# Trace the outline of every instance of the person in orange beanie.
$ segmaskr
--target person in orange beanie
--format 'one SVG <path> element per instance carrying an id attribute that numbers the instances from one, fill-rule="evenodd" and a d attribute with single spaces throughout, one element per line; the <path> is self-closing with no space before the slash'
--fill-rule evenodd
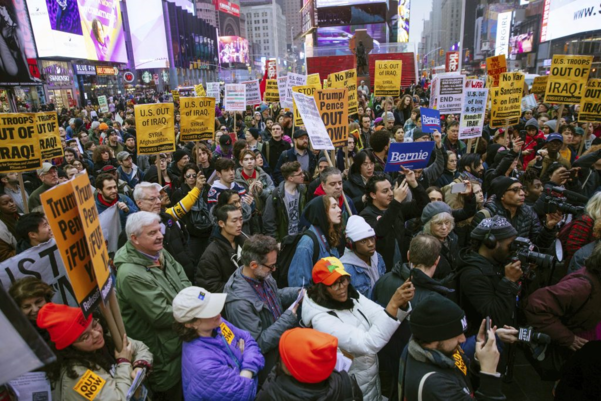
<path id="1" fill-rule="evenodd" d="M 362 400 L 362 393 L 354 377 L 349 375 L 346 371 L 335 371 L 338 355 L 338 339 L 331 335 L 308 328 L 295 328 L 285 332 L 281 337 L 279 344 L 279 348 L 281 360 L 268 377 L 257 397 L 257 401 L 280 400 L 318 400 L 339 401 L 351 399 L 356 400 Z"/>
<path id="2" fill-rule="evenodd" d="M 137 373 L 145 368 L 148 374 L 152 367 L 153 357 L 148 348 L 143 343 L 123 336 L 124 347 L 120 352 L 116 351 L 114 343 L 108 333 L 108 329 L 102 321 L 91 316 L 85 317 L 79 308 L 48 302 L 38 311 L 37 326 L 48 331 L 57 361 L 44 369 L 53 388 L 52 398 L 56 400 L 71 401 L 86 399 L 98 401 L 115 401 L 126 400 L 127 393 Z"/>

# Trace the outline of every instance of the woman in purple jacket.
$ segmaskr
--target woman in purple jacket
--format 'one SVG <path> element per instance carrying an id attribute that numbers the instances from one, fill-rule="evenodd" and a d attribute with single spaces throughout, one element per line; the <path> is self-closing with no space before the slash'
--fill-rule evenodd
<path id="1" fill-rule="evenodd" d="M 239 329 L 220 317 L 227 294 L 212 294 L 200 287 L 188 287 L 180 292 L 173 300 L 173 313 L 176 321 L 175 328 L 183 341 L 182 354 L 182 380 L 185 401 L 248 401 L 254 400 L 257 392 L 257 374 L 264 366 L 264 359 L 257 344 L 248 332 Z"/>

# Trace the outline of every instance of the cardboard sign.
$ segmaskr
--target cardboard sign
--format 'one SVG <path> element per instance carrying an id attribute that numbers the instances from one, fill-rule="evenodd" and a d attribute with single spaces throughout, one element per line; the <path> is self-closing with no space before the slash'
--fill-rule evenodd
<path id="1" fill-rule="evenodd" d="M 322 89 L 321 85 L 322 85 L 320 77 L 321 76 L 317 73 L 313 74 L 311 74 L 307 76 L 306 83 L 306 85 L 315 85 L 319 86 L 319 89 Z"/>
<path id="2" fill-rule="evenodd" d="M 41 160 L 49 160 L 58 157 L 63 157 L 64 155 L 58 124 L 58 116 L 56 112 L 42 112 L 40 113 L 36 113 L 36 131 L 39 135 L 40 148 L 41 152 Z"/>
<path id="3" fill-rule="evenodd" d="M 109 259 L 107 248 L 96 205 L 95 197 L 87 174 L 81 174 L 72 179 L 70 183 L 73 188 L 76 202 L 80 217 L 83 224 L 83 228 L 91 260 L 99 289 L 103 300 L 107 299 L 110 291 L 113 287 L 113 280 L 110 274 Z"/>
<path id="4" fill-rule="evenodd" d="M 426 142 L 396 143 L 391 143 L 389 148 L 387 161 L 384 172 L 396 172 L 401 170 L 401 166 L 408 169 L 418 169 L 427 167 L 430 157 L 436 143 L 432 141 L 428 141 Z"/>
<path id="5" fill-rule="evenodd" d="M 554 55 L 553 57 L 545 95 L 545 102 L 549 103 L 566 104 L 575 104 L 580 103 L 583 94 L 587 83 L 593 60 L 593 56 Z"/>
<path id="6" fill-rule="evenodd" d="M 438 103 L 431 108 L 437 109 L 442 115 L 449 114 L 461 113 L 463 101 L 463 95 L 465 83 L 465 76 L 454 74 L 446 74 L 439 78 L 438 93 L 436 97 Z"/>
<path id="7" fill-rule="evenodd" d="M 302 93 L 308 96 L 314 96 L 315 92 L 320 89 L 320 85 L 305 85 L 301 86 L 297 86 L 292 88 L 293 92 Z M 303 125 L 303 121 L 297 109 L 294 100 L 293 102 L 294 122 L 295 126 L 299 126 Z"/>
<path id="8" fill-rule="evenodd" d="M 302 117 L 305 127 L 314 150 L 335 150 L 326 128 L 322 119 L 314 97 L 305 95 L 301 93 L 292 92 L 293 98 Z"/>
<path id="9" fill-rule="evenodd" d="M 180 99 L 179 92 L 178 90 L 172 90 L 171 92 L 173 99 L 174 103 L 179 103 Z"/>
<path id="10" fill-rule="evenodd" d="M 346 89 L 323 89 L 316 92 L 314 96 L 324 125 L 332 142 L 335 147 L 346 146 L 348 141 L 348 113 Z"/>
<path id="11" fill-rule="evenodd" d="M 220 102 L 220 89 L 219 82 L 208 82 L 210 83 L 206 83 L 207 87 L 206 91 L 207 95 L 205 96 L 215 98 L 215 102 L 218 103 Z"/>
<path id="12" fill-rule="evenodd" d="M 226 111 L 246 111 L 246 85 L 242 84 L 225 84 L 225 90 L 224 107 Z"/>
<path id="13" fill-rule="evenodd" d="M 487 83 L 488 88 L 495 87 L 499 85 L 500 74 L 507 72 L 507 65 L 505 55 L 497 55 L 499 56 L 489 57 L 486 60 L 487 72 L 488 76 Z"/>
<path id="14" fill-rule="evenodd" d="M 257 105 L 261 103 L 261 97 L 259 81 L 257 79 L 252 81 L 247 81 L 240 83 L 246 86 L 245 92 L 246 106 L 252 106 Z"/>
<path id="15" fill-rule="evenodd" d="M 483 132 L 483 128 L 486 109 L 488 93 L 489 89 L 479 88 L 469 88 L 471 89 L 466 89 L 463 106 L 462 116 L 460 120 L 459 131 L 459 139 L 468 139 L 481 137 Z"/>
<path id="16" fill-rule="evenodd" d="M 440 112 L 437 110 L 421 107 L 420 108 L 422 127 L 422 131 L 425 133 L 432 133 L 436 130 L 440 132 L 441 130 L 440 116 Z"/>
<path id="17" fill-rule="evenodd" d="M 266 83 L 266 85 L 264 95 L 264 101 L 267 102 L 276 102 L 280 100 L 279 90 L 278 85 L 278 80 L 274 79 L 268 79 Z"/>
<path id="18" fill-rule="evenodd" d="M 601 121 L 601 79 L 590 79 L 587 84 L 584 94 L 580 103 L 579 122 L 597 122 Z"/>
<path id="19" fill-rule="evenodd" d="M 206 94 L 205 90 L 202 84 L 199 84 L 194 87 L 196 96 L 199 97 L 205 97 L 206 95 Z"/>
<path id="20" fill-rule="evenodd" d="M 282 107 L 286 107 L 288 106 L 283 106 L 288 103 L 287 102 L 287 97 L 286 99 L 287 91 L 286 93 L 288 77 L 286 76 L 282 76 L 284 77 L 278 77 L 277 79 L 279 96 L 279 100 Z"/>
<path id="21" fill-rule="evenodd" d="M 376 60 L 375 63 L 374 90 L 374 96 L 393 96 L 398 97 L 400 93 L 401 83 L 402 61 L 398 60 L 392 60 L 388 61 L 380 60 Z"/>
<path id="22" fill-rule="evenodd" d="M 328 77 L 328 88 L 333 89 L 340 89 L 347 88 L 348 110 L 348 115 L 357 114 L 358 105 L 357 88 L 357 73 L 356 69 L 352 69 L 330 74 Z"/>
<path id="23" fill-rule="evenodd" d="M 209 140 L 213 138 L 215 127 L 215 99 L 207 97 L 196 97 L 192 98 L 183 98 L 180 107 L 180 140 L 185 142 Z"/>
<path id="24" fill-rule="evenodd" d="M 494 88 L 490 89 L 491 99 L 491 115 L 490 126 L 494 128 L 499 128 L 517 124 L 521 115 L 521 102 L 523 90 L 524 74 L 517 72 L 512 73 L 502 73 L 500 77 L 499 86 Z"/>
<path id="25" fill-rule="evenodd" d="M 530 90 L 530 92 L 536 94 L 543 95 L 545 94 L 549 76 L 544 75 L 546 76 L 543 76 L 535 77 L 532 86 Z"/>
<path id="26" fill-rule="evenodd" d="M 41 194 L 41 201 L 47 218 L 54 234 L 55 239 L 72 286 L 77 301 L 85 316 L 90 315 L 100 301 L 101 296 L 89 250 L 85 233 L 77 202 L 77 196 L 70 180 Z"/>
<path id="27" fill-rule="evenodd" d="M 108 113 L 109 111 L 107 97 L 103 95 L 102 96 L 98 96 L 99 111 L 103 113 Z"/>
<path id="28" fill-rule="evenodd" d="M 306 76 L 304 75 L 293 73 L 288 73 L 287 77 L 286 86 L 286 95 L 285 100 L 282 106 L 293 110 L 294 105 L 293 104 L 292 88 L 298 86 L 302 86 L 306 85 Z"/>
<path id="29" fill-rule="evenodd" d="M 37 121 L 35 113 L 2 113 L 0 116 L 0 172 L 4 173 L 11 172 L 27 171 L 41 167 L 41 156 L 40 143 L 37 133 Z"/>
<path id="30" fill-rule="evenodd" d="M 156 104 L 134 105 L 134 111 L 137 134 L 137 146 L 138 154 L 148 155 L 175 151 L 174 109 L 173 103 L 160 103 Z"/>
<path id="31" fill-rule="evenodd" d="M 89 401 L 93 401 L 97 397 L 104 386 L 106 382 L 104 379 L 95 373 L 88 369 L 81 378 L 78 382 L 73 388 L 76 392 Z"/>

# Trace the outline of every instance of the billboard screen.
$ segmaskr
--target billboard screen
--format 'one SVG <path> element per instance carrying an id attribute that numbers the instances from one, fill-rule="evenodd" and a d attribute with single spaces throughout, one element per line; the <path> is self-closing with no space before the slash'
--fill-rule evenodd
<path id="1" fill-rule="evenodd" d="M 67 1 L 45 0 L 27 0 L 30 17 L 39 57 L 64 57 L 103 61 L 127 63 L 127 56 L 119 0 L 87 0 Z"/>
<path id="2" fill-rule="evenodd" d="M 167 40 L 163 12 L 162 0 L 128 0 L 126 4 L 128 13 L 128 19 L 130 28 L 135 69 L 160 68 L 164 68 L 168 66 L 168 57 Z M 139 12 L 143 10 L 146 12 Z"/>
<path id="3" fill-rule="evenodd" d="M 348 6 L 359 5 L 363 4 L 386 3 L 388 0 L 316 0 L 316 7 L 319 8 L 329 7 Z"/>
<path id="4" fill-rule="evenodd" d="M 348 47 L 349 40 L 352 38 L 357 29 L 366 29 L 367 33 L 374 39 L 374 49 L 378 49 L 381 43 L 387 43 L 387 35 L 386 24 L 369 24 L 365 25 L 358 25 L 348 26 L 350 25 L 331 27 L 317 27 L 317 47 Z"/>
<path id="5" fill-rule="evenodd" d="M 405 43 L 409 42 L 410 22 L 410 10 L 411 0 L 399 0 L 397 10 L 397 35 L 396 42 L 401 43 Z"/>
<path id="6" fill-rule="evenodd" d="M 584 32 L 598 30 L 599 1 L 593 0 L 565 0 L 557 1 L 545 0 L 541 31 L 541 42 L 552 40 Z"/>
<path id="7" fill-rule="evenodd" d="M 321 27 L 330 26 L 351 25 L 374 24 L 387 22 L 387 3 L 377 3 L 354 5 L 347 7 L 331 7 L 318 9 L 317 16 L 317 26 Z"/>
<path id="8" fill-rule="evenodd" d="M 515 36 L 510 37 L 509 42 L 510 54 L 514 55 L 531 52 L 533 51 L 533 46 L 534 36 L 533 32 L 527 32 L 529 33 L 522 34 Z"/>
<path id="9" fill-rule="evenodd" d="M 245 64 L 249 63 L 249 55 L 248 40 L 237 36 L 221 36 L 218 38 L 219 58 L 220 63 L 240 63 Z"/>

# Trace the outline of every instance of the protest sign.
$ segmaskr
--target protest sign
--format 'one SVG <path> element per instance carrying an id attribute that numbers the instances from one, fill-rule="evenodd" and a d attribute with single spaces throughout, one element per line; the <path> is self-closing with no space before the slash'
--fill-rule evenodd
<path id="1" fill-rule="evenodd" d="M 225 84 L 225 90 L 224 107 L 226 111 L 246 111 L 246 85 L 242 84 Z"/>
<path id="2" fill-rule="evenodd" d="M 58 124 L 58 116 L 56 112 L 41 112 L 36 114 L 37 121 L 36 122 L 36 130 L 39 135 L 40 148 L 41 152 L 41 160 L 47 160 L 58 157 L 62 157 L 64 156 Z"/>
<path id="3" fill-rule="evenodd" d="M 180 105 L 180 140 L 185 142 L 209 140 L 213 138 L 215 123 L 215 99 L 207 97 L 196 97 L 192 98 L 183 98 Z"/>
<path id="4" fill-rule="evenodd" d="M 292 92 L 293 98 L 302 117 L 305 127 L 314 150 L 335 150 L 326 128 L 322 119 L 314 97 L 305 95 L 301 93 Z"/>
<path id="5" fill-rule="evenodd" d="M 408 169 L 418 169 L 427 167 L 430 157 L 436 143 L 432 141 L 426 141 L 428 142 L 394 143 L 390 143 L 387 161 L 384 172 L 396 172 L 401 170 L 401 166 Z"/>
<path id="6" fill-rule="evenodd" d="M 41 194 L 41 201 L 49 223 L 51 227 L 77 301 L 85 316 L 90 315 L 97 305 L 101 298 L 95 274 L 79 209 L 77 204 L 76 195 L 72 182 L 68 181 Z"/>
<path id="7" fill-rule="evenodd" d="M 215 98 L 215 102 L 218 103 L 220 102 L 220 89 L 219 82 L 210 82 L 206 84 L 207 86 L 206 93 L 208 94 L 205 96 Z"/>
<path id="8" fill-rule="evenodd" d="M 491 99 L 492 104 L 490 126 L 494 128 L 498 128 L 518 124 L 521 113 L 521 101 L 523 90 L 524 74 L 517 72 L 511 73 L 502 73 L 500 77 L 499 86 L 490 89 Z"/>
<path id="9" fill-rule="evenodd" d="M 466 79 L 465 87 L 466 89 L 471 88 L 480 88 L 480 89 L 485 87 L 485 82 L 481 80 L 475 79 Z"/>
<path id="10" fill-rule="evenodd" d="M 32 170 L 41 167 L 41 158 L 40 143 L 37 133 L 37 120 L 34 113 L 2 113 L 0 116 L 0 172 L 15 172 Z"/>
<path id="11" fill-rule="evenodd" d="M 306 75 L 304 75 L 293 73 L 288 73 L 287 78 L 286 86 L 286 90 L 285 107 L 292 109 L 294 107 L 293 103 L 292 88 L 298 86 L 304 86 L 306 83 Z"/>
<path id="12" fill-rule="evenodd" d="M 107 249 L 109 253 L 113 253 L 117 251 L 119 247 L 118 244 L 119 236 L 122 231 L 120 220 L 119 211 L 116 204 L 104 210 L 99 216 L 100 224 L 102 228 L 104 237 L 107 243 Z"/>
<path id="13" fill-rule="evenodd" d="M 245 92 L 246 106 L 252 106 L 257 105 L 261 103 L 261 97 L 259 81 L 257 79 L 252 81 L 247 81 L 240 83 L 246 86 Z"/>
<path id="14" fill-rule="evenodd" d="M 286 76 L 282 76 L 284 77 L 278 77 L 277 80 L 279 96 L 279 100 L 282 107 L 286 107 L 285 105 L 287 102 L 286 96 L 287 84 L 288 77 Z"/>
<path id="15" fill-rule="evenodd" d="M 566 104 L 575 104 L 580 103 L 581 98 L 587 83 L 593 60 L 593 56 L 554 55 L 553 57 L 545 95 L 545 102 L 549 103 Z"/>
<path id="16" fill-rule="evenodd" d="M 173 103 L 159 103 L 157 104 L 134 105 L 134 111 L 137 134 L 137 154 L 142 155 L 150 155 L 165 152 L 175 152 L 174 108 Z"/>
<path id="17" fill-rule="evenodd" d="M 376 60 L 375 63 L 374 90 L 374 96 L 393 96 L 398 97 L 400 93 L 401 83 L 402 61 L 398 60 Z"/>
<path id="18" fill-rule="evenodd" d="M 357 74 L 356 69 L 351 69 L 343 71 L 333 73 L 328 76 L 328 88 L 333 89 L 339 89 L 346 88 L 347 90 L 348 114 L 351 115 L 357 113 L 358 106 L 357 89 Z"/>
<path id="19" fill-rule="evenodd" d="M 107 98 L 105 95 L 101 95 L 103 96 L 98 96 L 99 111 L 103 113 L 108 113 L 109 111 L 108 103 Z"/>
<path id="20" fill-rule="evenodd" d="M 432 108 L 437 109 L 442 115 L 449 114 L 460 113 L 462 109 L 464 87 L 465 85 L 465 76 L 456 74 L 440 74 L 438 87 L 437 102 Z"/>
<path id="21" fill-rule="evenodd" d="M 94 194 L 87 174 L 81 174 L 72 179 L 69 184 L 73 187 L 76 202 L 83 228 L 91 261 L 98 286 L 101 292 L 102 299 L 106 301 L 109 293 L 113 286 L 113 280 L 110 274 L 109 262 L 109 258 L 105 240 L 100 222 Z"/>
<path id="22" fill-rule="evenodd" d="M 177 90 L 173 90 L 171 91 L 174 103 L 178 103 L 180 100 L 179 91 Z"/>
<path id="23" fill-rule="evenodd" d="M 548 81 L 548 76 L 544 75 L 546 76 L 543 76 L 535 77 L 531 88 L 529 92 L 540 95 L 544 95 L 545 94 Z"/>
<path id="24" fill-rule="evenodd" d="M 462 116 L 460 120 L 459 131 L 459 139 L 469 139 L 483 136 L 482 135 L 488 94 L 489 90 L 482 88 L 471 88 L 466 90 L 463 106 Z"/>
<path id="25" fill-rule="evenodd" d="M 530 94 L 528 95 L 523 97 L 521 101 L 521 107 L 522 111 L 531 110 L 535 110 L 538 106 L 538 102 L 536 98 L 535 94 Z"/>
<path id="26" fill-rule="evenodd" d="M 422 127 L 422 131 L 425 133 L 432 133 L 436 130 L 440 132 L 441 130 L 440 116 L 440 112 L 437 110 L 421 107 L 420 108 Z"/>
<path id="27" fill-rule="evenodd" d="M 580 103 L 580 108 L 578 121 L 581 123 L 586 122 L 591 122 L 593 123 L 601 121 L 601 79 L 590 79 L 587 84 L 584 94 Z"/>
<path id="28" fill-rule="evenodd" d="M 505 55 L 502 54 L 497 56 L 489 57 L 486 60 L 487 72 L 488 76 L 487 81 L 487 87 L 489 88 L 498 86 L 501 73 L 507 72 L 507 66 L 506 59 Z"/>
<path id="29" fill-rule="evenodd" d="M 348 141 L 348 113 L 346 89 L 329 89 L 317 90 L 314 96 L 324 125 L 332 142 L 335 147 L 346 146 Z"/>
<path id="30" fill-rule="evenodd" d="M 8 383 L 15 393 L 18 393 L 18 400 L 30 401 L 47 400 L 51 400 L 52 398 L 50 381 L 47 377 L 45 372 L 29 372 L 13 380 Z"/>
<path id="31" fill-rule="evenodd" d="M 267 102 L 275 102 L 279 101 L 279 94 L 278 81 L 275 79 L 268 79 L 266 83 L 266 85 L 264 95 L 264 101 Z"/>
<path id="32" fill-rule="evenodd" d="M 199 84 L 194 87 L 196 96 L 199 97 L 205 97 L 206 95 L 206 94 L 205 90 L 202 84 Z"/>
<path id="33" fill-rule="evenodd" d="M 302 93 L 308 96 L 314 96 L 315 92 L 320 89 L 320 85 L 314 85 L 310 85 L 296 86 L 292 88 L 293 92 Z M 295 126 L 299 126 L 303 125 L 303 121 L 297 109 L 294 100 L 293 102 L 294 122 Z"/>
<path id="34" fill-rule="evenodd" d="M 321 87 L 322 83 L 321 82 L 320 75 L 317 73 L 314 74 L 311 74 L 307 76 L 306 83 L 306 85 L 315 85 L 319 86 L 319 89 L 323 88 Z"/>
<path id="35" fill-rule="evenodd" d="M 54 238 L 47 242 L 28 249 L 0 263 L 0 285 L 7 290 L 18 280 L 27 277 L 36 277 L 51 286 L 55 292 L 51 302 L 70 305 L 74 307 L 78 306 L 75 298 L 75 294 L 70 282 L 57 246 Z"/>

